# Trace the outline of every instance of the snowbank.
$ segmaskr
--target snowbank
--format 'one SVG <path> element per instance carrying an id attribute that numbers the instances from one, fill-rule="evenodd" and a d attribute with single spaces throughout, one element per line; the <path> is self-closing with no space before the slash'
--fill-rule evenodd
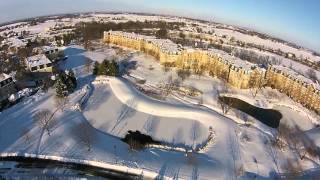
<path id="1" fill-rule="evenodd" d="M 107 169 L 109 170 L 120 171 L 120 172 L 134 174 L 138 176 L 143 174 L 144 179 L 145 178 L 149 178 L 153 179 L 157 177 L 159 173 L 152 172 L 147 170 L 134 168 L 121 165 L 117 164 L 113 164 L 107 163 L 100 161 L 94 161 L 88 160 L 76 159 L 58 156 L 42 155 L 33 154 L 25 153 L 0 153 L 0 157 L 2 158 L 9 157 L 23 157 L 36 158 L 46 160 L 52 160 L 64 162 L 69 163 L 74 163 L 92 166 Z M 164 176 L 164 179 L 169 179 L 169 177 Z"/>
<path id="2" fill-rule="evenodd" d="M 180 105 L 176 105 L 152 99 L 145 96 L 139 92 L 127 82 L 123 79 L 110 77 L 110 86 L 112 90 L 119 100 L 124 104 L 132 108 L 145 113 L 150 114 L 157 116 L 161 116 L 175 118 L 183 118 L 187 119 L 196 120 L 204 124 L 212 124 L 213 115 L 206 111 L 205 110 L 197 109 L 188 106 Z"/>

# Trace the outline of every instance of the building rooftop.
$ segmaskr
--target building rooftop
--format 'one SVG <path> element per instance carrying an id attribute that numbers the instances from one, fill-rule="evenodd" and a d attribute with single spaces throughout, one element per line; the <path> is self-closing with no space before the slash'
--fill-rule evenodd
<path id="1" fill-rule="evenodd" d="M 277 70 L 280 70 L 281 71 L 289 76 L 293 77 L 291 78 L 296 78 L 296 79 L 301 81 L 307 84 L 308 84 L 312 85 L 315 89 L 320 90 L 320 85 L 316 83 L 315 83 L 310 79 L 302 75 L 287 67 L 276 65 L 271 66 Z"/>
<path id="2" fill-rule="evenodd" d="M 30 68 L 33 67 L 34 67 L 47 64 L 51 63 L 51 61 L 43 54 L 38 55 L 32 56 L 27 58 L 27 63 Z"/>
<path id="3" fill-rule="evenodd" d="M 122 36 L 132 39 L 142 40 L 149 41 L 160 47 L 163 51 L 171 54 L 175 54 L 180 53 L 181 49 L 177 44 L 168 39 L 157 39 L 156 37 L 152 36 L 147 36 L 133 33 L 129 33 L 120 31 L 109 31 L 110 34 Z"/>
<path id="4" fill-rule="evenodd" d="M 58 49 L 57 47 L 53 46 L 43 46 L 40 48 L 44 51 L 49 51 L 53 50 Z"/>
<path id="5" fill-rule="evenodd" d="M 11 76 L 7 74 L 3 73 L 0 73 L 0 82 L 5 80 L 9 78 L 11 78 Z"/>
<path id="6" fill-rule="evenodd" d="M 208 54 L 216 55 L 216 56 L 220 57 L 224 60 L 228 62 L 238 68 L 243 69 L 247 71 L 250 71 L 254 68 L 252 67 L 257 67 L 257 65 L 241 59 L 237 57 L 233 56 L 229 54 L 224 51 L 216 49 L 209 49 L 208 52 Z"/>

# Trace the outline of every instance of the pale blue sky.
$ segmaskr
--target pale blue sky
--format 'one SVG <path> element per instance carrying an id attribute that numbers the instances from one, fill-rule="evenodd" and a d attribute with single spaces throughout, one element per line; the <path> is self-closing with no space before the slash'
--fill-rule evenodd
<path id="1" fill-rule="evenodd" d="M 315 50 L 320 51 L 320 1 L 316 0 L 0 0 L 0 22 L 4 22 L 28 17 L 32 17 L 42 15 L 62 13 L 90 11 L 108 11 L 112 10 L 121 11 L 147 12 L 177 15 L 193 17 L 216 21 L 246 27 L 270 34 L 284 39 L 292 41 Z"/>

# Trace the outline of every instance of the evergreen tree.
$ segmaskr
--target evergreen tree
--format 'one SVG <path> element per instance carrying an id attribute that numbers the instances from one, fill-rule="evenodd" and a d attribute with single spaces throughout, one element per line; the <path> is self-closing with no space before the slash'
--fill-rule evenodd
<path id="1" fill-rule="evenodd" d="M 107 75 L 112 76 L 117 76 L 119 73 L 119 67 L 117 63 L 113 60 L 109 65 L 109 74 Z"/>
<path id="2" fill-rule="evenodd" d="M 77 86 L 77 81 L 73 71 L 72 70 L 68 72 L 68 74 L 64 73 L 66 72 L 61 72 L 59 75 L 59 77 L 55 84 L 56 91 L 56 95 L 59 97 L 64 97 L 68 95 L 68 93 L 72 93 Z"/>
<path id="3" fill-rule="evenodd" d="M 95 62 L 93 72 L 93 74 L 98 75 L 116 76 L 119 74 L 119 65 L 114 60 L 111 62 L 109 62 L 109 61 L 105 59 L 100 65 L 98 62 Z"/>
<path id="4" fill-rule="evenodd" d="M 57 97 L 63 97 L 67 96 L 68 90 L 68 89 L 65 83 L 63 83 L 63 80 L 59 78 L 56 82 L 55 84 L 56 94 Z"/>
<path id="5" fill-rule="evenodd" d="M 98 74 L 101 75 L 107 75 L 108 73 L 109 61 L 108 60 L 104 60 L 100 65 L 99 67 L 99 71 Z"/>
<path id="6" fill-rule="evenodd" d="M 71 69 L 68 75 L 68 78 L 71 83 L 70 86 L 72 90 L 73 92 L 74 90 L 77 86 L 77 80 L 73 71 Z"/>
<path id="7" fill-rule="evenodd" d="M 99 63 L 97 62 L 94 63 L 93 73 L 94 75 L 98 75 L 99 69 Z"/>

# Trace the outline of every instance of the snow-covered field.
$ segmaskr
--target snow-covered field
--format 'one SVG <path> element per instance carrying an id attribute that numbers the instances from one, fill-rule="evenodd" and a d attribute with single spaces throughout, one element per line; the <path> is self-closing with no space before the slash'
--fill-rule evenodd
<path id="1" fill-rule="evenodd" d="M 128 167 L 149 172 L 151 177 L 155 176 L 152 172 L 169 177 L 178 177 L 182 179 L 189 179 L 197 177 L 199 179 L 226 179 L 235 178 L 235 169 L 242 167 L 245 173 L 244 178 L 255 175 L 259 178 L 272 178 L 273 173 L 282 172 L 281 167 L 287 158 L 296 158 L 295 153 L 288 149 L 281 151 L 276 149 L 277 163 L 274 162 L 270 142 L 271 137 L 274 131 L 253 118 L 251 127 L 243 125 L 244 121 L 237 117 L 235 110 L 231 110 L 226 116 L 222 114 L 219 106 L 216 102 L 217 95 L 216 90 L 222 85 L 220 81 L 205 75 L 200 77 L 192 75 L 182 82 L 182 86 L 193 86 L 202 92 L 202 96 L 192 97 L 179 97 L 179 95 L 169 95 L 166 99 L 158 100 L 139 92 L 131 82 L 124 78 L 112 78 L 105 84 L 92 84 L 93 78 L 89 73 L 85 73 L 85 64 L 91 61 L 100 61 L 105 58 L 124 57 L 117 55 L 117 51 L 111 48 L 99 49 L 94 52 L 84 51 L 79 45 L 65 48 L 68 59 L 60 64 L 61 68 L 78 70 L 79 88 L 69 97 L 70 101 L 64 111 L 60 110 L 55 116 L 57 120 L 50 136 L 42 132 L 32 118 L 38 110 L 46 108 L 53 111 L 56 107 L 54 97 L 54 91 L 42 92 L 27 98 L 11 108 L 0 113 L 0 153 L 28 153 L 63 157 L 75 159 L 82 159 L 111 164 L 124 168 Z M 315 128 L 317 117 L 288 98 L 282 97 L 266 98 L 265 96 L 273 90 L 265 89 L 254 100 L 250 92 L 233 90 L 234 95 L 255 105 L 279 110 L 284 116 L 281 122 L 293 123 L 298 125 L 315 139 L 319 137 L 319 129 Z M 128 130 L 138 130 L 151 136 L 156 140 L 162 141 L 167 144 L 182 147 L 196 146 L 205 143 L 209 132 L 209 127 L 212 127 L 214 134 L 213 142 L 208 145 L 205 150 L 188 156 L 182 151 L 153 147 L 138 151 L 129 150 L 129 146 L 120 140 Z M 130 75 L 143 78 L 147 81 L 142 86 L 156 86 L 166 81 L 168 77 L 177 78 L 175 70 L 171 69 L 165 71 L 155 59 L 149 56 L 124 50 L 131 55 L 129 62 L 136 61 L 136 68 L 130 69 Z M 92 129 L 96 137 L 90 152 L 77 139 L 74 127 L 83 121 Z M 81 111 L 73 108 L 85 93 L 89 93 L 88 100 Z M 313 162 L 306 160 L 301 161 L 304 169 L 308 169 L 318 167 Z M 202 105 L 197 105 L 202 98 Z M 87 84 L 92 87 L 86 89 Z M 197 136 L 192 136 L 194 131 Z"/>

